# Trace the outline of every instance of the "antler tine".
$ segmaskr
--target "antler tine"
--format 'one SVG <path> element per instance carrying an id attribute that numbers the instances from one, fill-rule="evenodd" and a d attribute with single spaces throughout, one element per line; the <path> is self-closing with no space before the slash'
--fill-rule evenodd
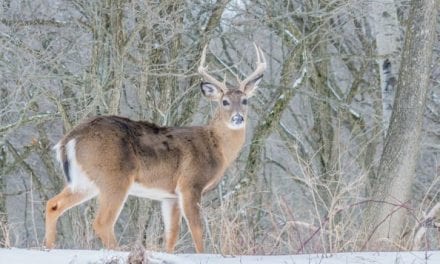
<path id="1" fill-rule="evenodd" d="M 224 93 L 228 90 L 225 84 L 225 82 L 221 82 L 219 81 L 207 72 L 207 66 L 204 66 L 206 57 L 206 50 L 208 45 L 205 45 L 204 50 L 203 48 L 200 64 L 198 70 L 199 74 L 203 77 L 204 80 L 213 84 L 220 88 Z"/>
<path id="2" fill-rule="evenodd" d="M 257 48 L 259 49 L 261 56 L 262 62 L 267 65 L 266 62 L 266 60 L 263 52 L 261 48 L 259 47 Z"/>
<path id="3" fill-rule="evenodd" d="M 260 50 L 258 46 L 257 46 L 255 42 L 253 42 L 253 44 L 257 54 L 257 64 L 261 62 L 260 54 Z"/>
<path id="4" fill-rule="evenodd" d="M 256 49 L 257 61 L 257 66 L 253 73 L 251 74 L 246 78 L 242 81 L 240 82 L 239 87 L 240 90 L 244 90 L 245 86 L 251 81 L 255 79 L 261 75 L 265 70 L 267 66 L 265 57 L 263 52 L 254 42 L 255 51 Z"/>

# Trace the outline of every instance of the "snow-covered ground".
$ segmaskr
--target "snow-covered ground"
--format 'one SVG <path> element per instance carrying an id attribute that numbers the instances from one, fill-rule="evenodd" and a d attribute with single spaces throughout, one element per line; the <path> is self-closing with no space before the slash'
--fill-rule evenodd
<path id="1" fill-rule="evenodd" d="M 252 263 L 269 264 L 316 264 L 371 264 L 375 263 L 414 264 L 425 263 L 440 264 L 440 251 L 429 251 L 427 252 L 379 252 L 343 253 L 322 255 L 318 254 L 298 255 L 268 256 L 226 256 L 206 254 L 180 254 L 174 255 L 155 252 L 151 252 L 147 253 L 151 264 L 159 263 L 164 264 L 248 264 Z M 58 264 L 67 263 L 71 264 L 82 263 L 92 264 L 119 263 L 125 263 L 129 254 L 128 252 L 111 251 L 103 250 L 99 251 L 87 250 L 54 250 L 48 251 L 25 249 L 11 248 L 13 249 L 0 249 L 0 264 L 30 263 L 35 264 Z"/>

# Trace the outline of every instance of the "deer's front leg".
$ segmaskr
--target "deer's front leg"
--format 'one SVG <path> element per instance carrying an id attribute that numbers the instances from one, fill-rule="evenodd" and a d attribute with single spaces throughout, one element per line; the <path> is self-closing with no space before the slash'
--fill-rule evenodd
<path id="1" fill-rule="evenodd" d="M 179 205 L 177 199 L 164 199 L 161 204 L 162 210 L 162 215 L 164 223 L 165 228 L 166 246 L 166 251 L 169 253 L 173 253 L 178 236 L 180 230 L 181 216 Z"/>
<path id="2" fill-rule="evenodd" d="M 179 203 L 185 219 L 190 230 L 193 241 L 194 241 L 195 247 L 197 253 L 203 253 L 203 235 L 202 224 L 200 214 L 200 209 L 201 193 L 202 191 L 197 188 L 182 188 L 179 193 Z"/>

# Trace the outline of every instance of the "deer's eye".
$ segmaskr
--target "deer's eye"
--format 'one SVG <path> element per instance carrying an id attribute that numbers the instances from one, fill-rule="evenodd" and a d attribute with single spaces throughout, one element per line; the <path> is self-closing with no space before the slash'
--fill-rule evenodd
<path id="1" fill-rule="evenodd" d="M 242 102 L 243 105 L 247 105 L 248 102 L 247 99 L 243 99 Z"/>
<path id="2" fill-rule="evenodd" d="M 223 100 L 222 102 L 223 106 L 227 106 L 230 105 L 230 104 L 228 100 Z"/>

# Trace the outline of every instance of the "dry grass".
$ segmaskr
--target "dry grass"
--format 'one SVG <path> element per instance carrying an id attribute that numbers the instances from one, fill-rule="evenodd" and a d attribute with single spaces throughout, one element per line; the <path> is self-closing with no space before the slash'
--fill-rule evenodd
<path id="1" fill-rule="evenodd" d="M 9 226 L 2 221 L 0 221 L 0 247 L 10 248 L 12 245 L 10 237 L 10 230 Z"/>
<path id="2" fill-rule="evenodd" d="M 127 260 L 127 264 L 147 264 L 149 263 L 147 255 L 145 248 L 141 247 L 142 246 L 138 246 L 134 248 L 130 253 Z"/>
<path id="3" fill-rule="evenodd" d="M 361 174 L 355 181 L 339 181 L 337 190 L 331 194 L 332 199 L 326 208 L 321 202 L 323 198 L 317 185 L 321 182 L 309 180 L 303 187 L 305 193 L 309 192 L 310 197 L 309 208 L 298 207 L 289 195 L 278 192 L 271 192 L 249 193 L 225 198 L 218 206 L 210 204 L 203 207 L 203 216 L 205 224 L 205 238 L 207 249 L 211 252 L 228 255 L 259 254 L 269 255 L 274 254 L 327 253 L 363 251 L 377 227 L 371 230 L 361 231 L 362 220 L 365 207 L 370 203 L 379 204 L 384 202 L 362 196 L 364 189 L 364 178 Z M 418 250 L 431 250 L 438 247 L 439 243 L 440 232 L 436 229 L 436 221 L 432 220 L 432 226 L 423 225 L 424 229 L 416 233 L 409 234 L 410 230 L 420 230 L 420 226 L 428 219 L 435 219 L 436 205 L 427 214 L 421 209 L 422 205 L 412 206 L 406 203 L 390 204 L 395 208 L 387 217 L 391 217 L 396 210 L 405 210 L 408 216 L 407 227 L 403 230 L 401 242 L 392 242 L 384 238 L 376 250 L 383 250 L 384 246 L 398 250 L 412 250 L 416 244 Z M 190 239 L 186 239 L 184 243 L 192 243 Z M 386 224 L 386 218 L 379 224 Z M 309 179 L 317 179 L 309 175 Z"/>

